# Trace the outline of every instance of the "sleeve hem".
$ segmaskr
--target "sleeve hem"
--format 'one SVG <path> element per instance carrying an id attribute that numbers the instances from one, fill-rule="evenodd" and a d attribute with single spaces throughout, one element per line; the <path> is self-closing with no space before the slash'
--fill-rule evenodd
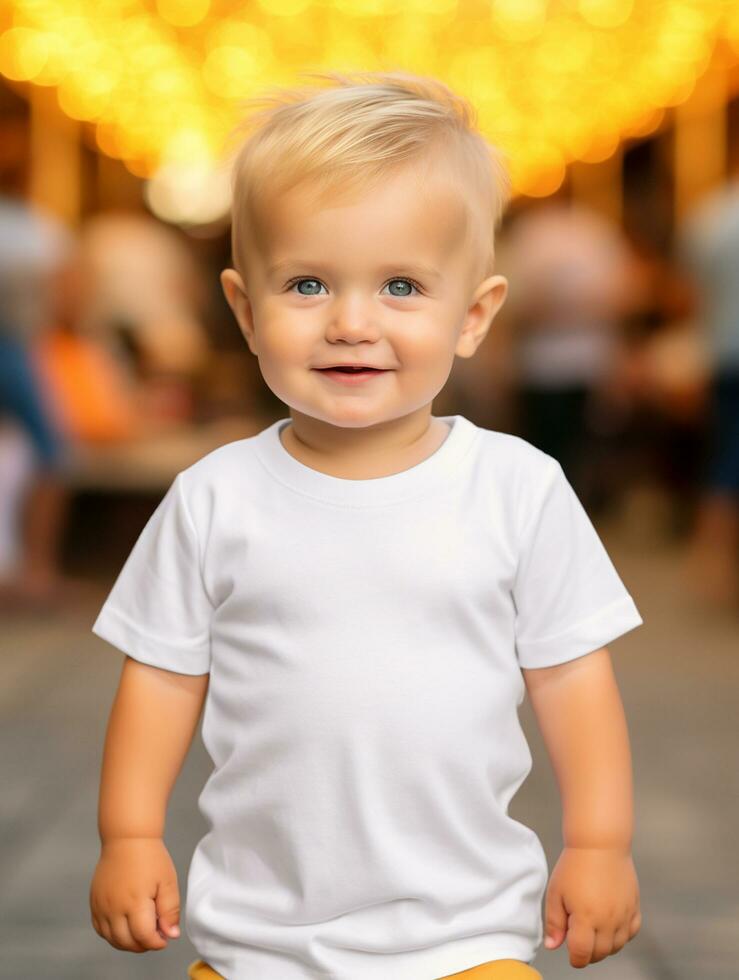
<path id="1" fill-rule="evenodd" d="M 602 647 L 644 623 L 631 595 L 625 595 L 583 620 L 553 636 L 537 640 L 516 640 L 516 648 L 520 666 L 526 669 L 551 666 L 577 658 Z"/>
<path id="2" fill-rule="evenodd" d="M 210 651 L 209 642 L 189 647 L 186 643 L 169 643 L 146 635 L 120 612 L 110 605 L 106 605 L 101 611 L 92 627 L 93 634 L 110 643 L 134 659 L 146 664 L 182 674 L 198 675 L 210 672 Z"/>

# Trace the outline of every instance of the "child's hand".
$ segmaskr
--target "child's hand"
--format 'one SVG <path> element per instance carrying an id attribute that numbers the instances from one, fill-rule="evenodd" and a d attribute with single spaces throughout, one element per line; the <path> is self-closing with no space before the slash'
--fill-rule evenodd
<path id="1" fill-rule="evenodd" d="M 638 933 L 641 923 L 639 888 L 631 854 L 619 849 L 565 847 L 551 875 L 546 895 L 545 934 L 545 948 L 557 949 L 567 934 L 571 966 L 578 968 L 600 961 L 617 952 Z"/>
<path id="2" fill-rule="evenodd" d="M 168 945 L 166 937 L 175 938 L 179 935 L 180 901 L 176 870 L 163 841 L 156 838 L 121 838 L 105 842 L 91 883 L 90 904 L 93 925 L 97 933 L 117 949 L 135 952 L 163 949 Z"/>

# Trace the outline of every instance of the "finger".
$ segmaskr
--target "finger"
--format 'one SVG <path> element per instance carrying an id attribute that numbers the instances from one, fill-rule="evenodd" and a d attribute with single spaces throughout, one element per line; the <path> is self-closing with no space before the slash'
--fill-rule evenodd
<path id="1" fill-rule="evenodd" d="M 155 898 L 155 912 L 159 922 L 159 927 L 165 935 L 170 935 L 176 938 L 179 934 L 180 900 L 177 878 L 172 878 L 159 883 Z"/>
<path id="2" fill-rule="evenodd" d="M 111 920 L 109 918 L 101 921 L 101 933 L 104 939 L 114 948 L 119 949 L 123 948 L 120 944 L 118 939 L 115 934 Z"/>
<path id="3" fill-rule="evenodd" d="M 180 929 L 179 925 L 176 921 L 172 921 L 166 917 L 157 919 L 157 928 L 161 935 L 172 938 L 178 938 L 180 934 Z"/>
<path id="4" fill-rule="evenodd" d="M 565 938 L 567 931 L 567 912 L 560 893 L 553 891 L 547 894 L 546 913 L 545 947 L 549 949 L 556 949 Z"/>
<path id="5" fill-rule="evenodd" d="M 131 934 L 126 914 L 121 913 L 111 918 L 111 928 L 114 944 L 119 949 L 132 952 L 144 952 L 146 951 Z"/>
<path id="6" fill-rule="evenodd" d="M 629 924 L 629 940 L 633 939 L 641 929 L 642 921 L 641 913 L 638 909 L 632 918 Z"/>
<path id="7" fill-rule="evenodd" d="M 108 919 L 104 918 L 99 920 L 100 929 L 99 932 L 102 938 L 106 940 L 110 945 L 114 945 L 112 936 L 111 927 Z"/>
<path id="8" fill-rule="evenodd" d="M 127 919 L 130 932 L 134 940 L 145 949 L 162 949 L 168 945 L 166 938 L 162 937 L 157 930 L 155 910 L 153 900 L 128 912 Z"/>
<path id="9" fill-rule="evenodd" d="M 628 927 L 623 925 L 614 931 L 613 946 L 611 953 L 614 954 L 620 951 L 626 944 L 629 940 Z"/>
<path id="10" fill-rule="evenodd" d="M 584 967 L 589 963 L 592 955 L 595 938 L 595 929 L 584 920 L 574 915 L 570 915 L 568 926 L 568 937 L 567 941 L 570 958 L 570 962 L 573 967 Z"/>
<path id="11" fill-rule="evenodd" d="M 591 955 L 590 963 L 594 963 L 599 962 L 607 958 L 611 953 L 613 949 L 613 930 L 609 928 L 596 930 L 593 946 L 593 951 Z"/>

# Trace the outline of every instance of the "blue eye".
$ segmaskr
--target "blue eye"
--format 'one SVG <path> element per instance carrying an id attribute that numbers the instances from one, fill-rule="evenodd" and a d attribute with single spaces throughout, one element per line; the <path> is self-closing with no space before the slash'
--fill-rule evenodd
<path id="1" fill-rule="evenodd" d="M 396 283 L 402 283 L 408 285 L 417 290 L 418 288 L 414 281 L 409 279 L 403 278 L 397 278 L 389 281 L 389 284 Z M 401 297 L 412 295 L 412 293 L 391 293 L 391 295 Z"/>
<path id="2" fill-rule="evenodd" d="M 309 296 L 320 295 L 315 286 L 319 287 L 323 285 L 319 280 L 311 278 L 304 277 L 291 280 L 288 284 L 289 290 L 292 291 L 294 286 L 298 286 L 303 283 L 314 284 L 314 288 L 308 292 L 303 292 L 298 289 L 299 295 Z M 410 286 L 420 292 L 420 286 L 413 280 L 408 278 L 403 277 L 389 280 L 388 284 L 395 283 L 403 283 Z M 406 293 L 390 293 L 397 298 L 403 298 L 413 294 L 408 292 Z"/>
<path id="3" fill-rule="evenodd" d="M 306 278 L 294 280 L 290 283 L 291 289 L 293 285 L 297 285 L 301 283 L 306 283 L 315 284 L 320 287 L 322 284 L 318 280 L 314 279 Z M 317 295 L 317 291 L 311 291 L 306 293 L 301 291 L 300 295 Z"/>

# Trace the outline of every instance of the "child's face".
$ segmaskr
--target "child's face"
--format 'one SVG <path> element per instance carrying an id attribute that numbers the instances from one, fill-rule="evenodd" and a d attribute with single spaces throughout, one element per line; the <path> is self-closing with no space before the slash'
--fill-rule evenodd
<path id="1" fill-rule="evenodd" d="M 475 282 L 472 249 L 467 238 L 464 206 L 447 177 L 432 173 L 425 183 L 414 169 L 407 169 L 353 200 L 312 202 L 308 188 L 296 188 L 273 203 L 258 243 L 246 257 L 246 284 L 232 268 L 220 275 L 224 291 L 252 352 L 257 356 L 265 382 L 282 401 L 297 412 L 336 426 L 362 427 L 392 421 L 427 408 L 448 379 L 455 356 L 471 357 L 505 298 L 508 283 L 501 275 Z M 385 369 L 356 384 L 344 384 L 319 371 L 323 366 L 350 363 L 363 364 Z"/>

